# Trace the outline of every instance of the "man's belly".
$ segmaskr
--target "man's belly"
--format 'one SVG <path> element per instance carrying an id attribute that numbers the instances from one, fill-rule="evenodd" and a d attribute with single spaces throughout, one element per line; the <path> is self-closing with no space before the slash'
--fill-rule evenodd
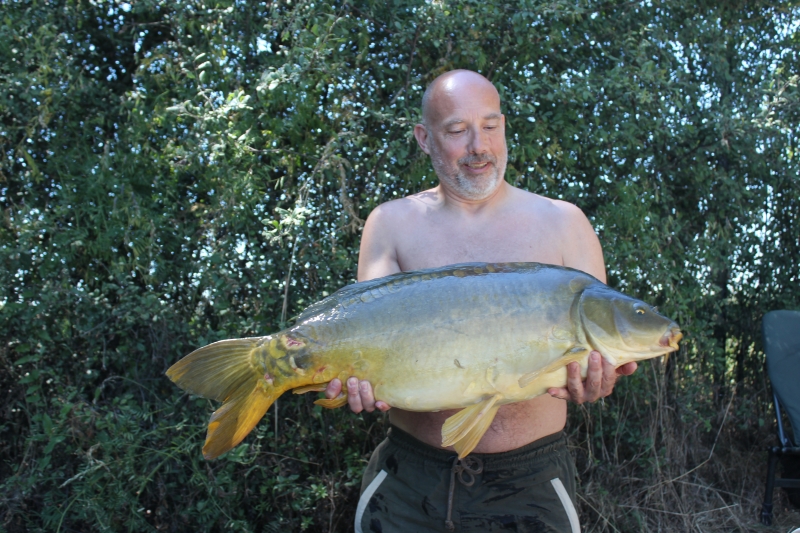
<path id="1" fill-rule="evenodd" d="M 565 401 L 547 395 L 543 395 L 526 401 L 501 406 L 490 427 L 474 450 L 475 453 L 499 453 L 519 448 L 543 437 L 561 431 L 565 426 L 567 409 Z M 459 411 L 455 410 L 436 412 L 413 412 L 394 408 L 389 411 L 391 423 L 423 442 L 435 447 L 441 447 L 442 438 L 441 429 L 446 419 Z"/>

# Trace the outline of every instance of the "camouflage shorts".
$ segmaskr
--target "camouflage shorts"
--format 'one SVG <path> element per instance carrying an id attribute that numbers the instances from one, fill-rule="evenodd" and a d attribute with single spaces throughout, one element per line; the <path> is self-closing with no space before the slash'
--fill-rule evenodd
<path id="1" fill-rule="evenodd" d="M 453 452 L 432 447 L 417 440 L 393 426 L 387 438 L 375 449 L 364 475 L 361 498 L 357 507 L 355 533 L 462 532 L 542 532 L 579 533 L 580 529 L 574 504 L 576 479 L 575 466 L 566 446 L 566 439 L 562 432 L 548 436 L 516 450 L 497 454 L 471 454 L 459 462 Z"/>

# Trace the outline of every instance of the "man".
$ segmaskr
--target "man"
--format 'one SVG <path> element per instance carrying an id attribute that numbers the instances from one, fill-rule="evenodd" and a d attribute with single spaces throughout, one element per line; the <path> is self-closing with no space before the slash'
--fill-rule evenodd
<path id="1" fill-rule="evenodd" d="M 363 231 L 357 277 L 362 281 L 401 272 L 465 262 L 536 262 L 562 265 L 582 270 L 605 282 L 606 276 L 601 246 L 588 220 L 576 206 L 523 191 L 504 181 L 507 152 L 499 94 L 488 80 L 472 71 L 458 70 L 443 74 L 431 83 L 422 100 L 423 121 L 413 129 L 419 146 L 427 154 L 441 183 L 435 188 L 378 206 L 370 215 Z M 452 451 L 441 447 L 441 427 L 453 411 L 420 413 L 393 409 L 388 413 L 391 426 L 389 436 L 373 454 L 364 477 L 356 521 L 356 531 L 410 532 L 454 530 L 483 532 L 499 530 L 579 532 L 574 506 L 575 467 L 565 447 L 566 398 L 581 404 L 611 394 L 617 374 L 630 375 L 636 368 L 635 362 L 616 369 L 592 351 L 586 382 L 582 382 L 577 362 L 568 367 L 568 386 L 527 401 L 503 406 L 472 454 L 459 463 Z M 384 402 L 375 400 L 370 383 L 349 378 L 346 385 L 349 405 L 354 412 L 390 409 Z M 340 380 L 333 380 L 325 393 L 332 399 L 343 389 Z"/>

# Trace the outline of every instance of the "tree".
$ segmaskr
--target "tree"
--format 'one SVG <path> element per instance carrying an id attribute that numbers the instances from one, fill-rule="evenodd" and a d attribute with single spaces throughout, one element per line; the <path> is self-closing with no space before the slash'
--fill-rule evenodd
<path id="1" fill-rule="evenodd" d="M 382 418 L 318 412 L 307 398 L 282 402 L 243 444 L 220 461 L 204 464 L 199 454 L 209 403 L 184 396 L 162 376 L 166 367 L 195 347 L 221 338 L 269 333 L 286 324 L 307 305 L 355 280 L 359 231 L 370 210 L 383 201 L 435 185 L 435 175 L 411 137 L 423 89 L 436 75 L 453 68 L 474 68 L 489 77 L 501 93 L 509 138 L 508 181 L 534 192 L 575 202 L 588 214 L 602 239 L 611 285 L 658 305 L 688 332 L 683 350 L 667 366 L 666 382 L 649 366 L 624 382 L 608 402 L 572 413 L 571 437 L 578 447 L 586 496 L 582 519 L 600 529 L 698 529 L 706 499 L 673 489 L 672 478 L 691 470 L 695 484 L 733 488 L 742 480 L 726 478 L 705 457 L 732 457 L 763 439 L 756 429 L 767 408 L 757 324 L 765 311 L 799 306 L 798 47 L 796 2 L 517 2 L 513 3 L 374 1 L 294 2 L 44 2 L 9 1 L 0 30 L 0 258 L 0 382 L 8 394 L 0 425 L 3 524 L 9 531 L 70 529 L 257 529 L 347 530 L 363 461 L 381 435 Z M 624 479 L 660 479 L 630 484 L 624 497 L 604 497 Z M 668 508 L 687 513 L 678 519 L 657 511 Z"/>

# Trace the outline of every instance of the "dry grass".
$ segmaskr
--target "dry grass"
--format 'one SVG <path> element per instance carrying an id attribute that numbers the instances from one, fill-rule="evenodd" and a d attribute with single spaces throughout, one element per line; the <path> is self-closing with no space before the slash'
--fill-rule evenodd
<path id="1" fill-rule="evenodd" d="M 687 410 L 687 399 L 667 403 L 662 376 L 654 372 L 657 379 L 649 398 L 626 392 L 612 398 L 616 405 L 606 407 L 602 403 L 578 408 L 579 421 L 570 435 L 582 483 L 579 492 L 581 520 L 585 532 L 752 532 L 785 533 L 800 527 L 800 510 L 791 507 L 782 489 L 774 490 L 774 524 L 768 527 L 761 524 L 759 518 L 765 487 L 768 446 L 777 443 L 774 430 L 768 424 L 758 428 L 758 414 L 753 412 L 756 398 L 740 398 L 733 392 L 719 404 L 721 409 L 708 409 L 714 414 L 710 420 Z M 608 428 L 610 410 L 618 412 L 616 427 Z M 639 438 L 631 442 L 631 430 L 643 430 Z"/>

